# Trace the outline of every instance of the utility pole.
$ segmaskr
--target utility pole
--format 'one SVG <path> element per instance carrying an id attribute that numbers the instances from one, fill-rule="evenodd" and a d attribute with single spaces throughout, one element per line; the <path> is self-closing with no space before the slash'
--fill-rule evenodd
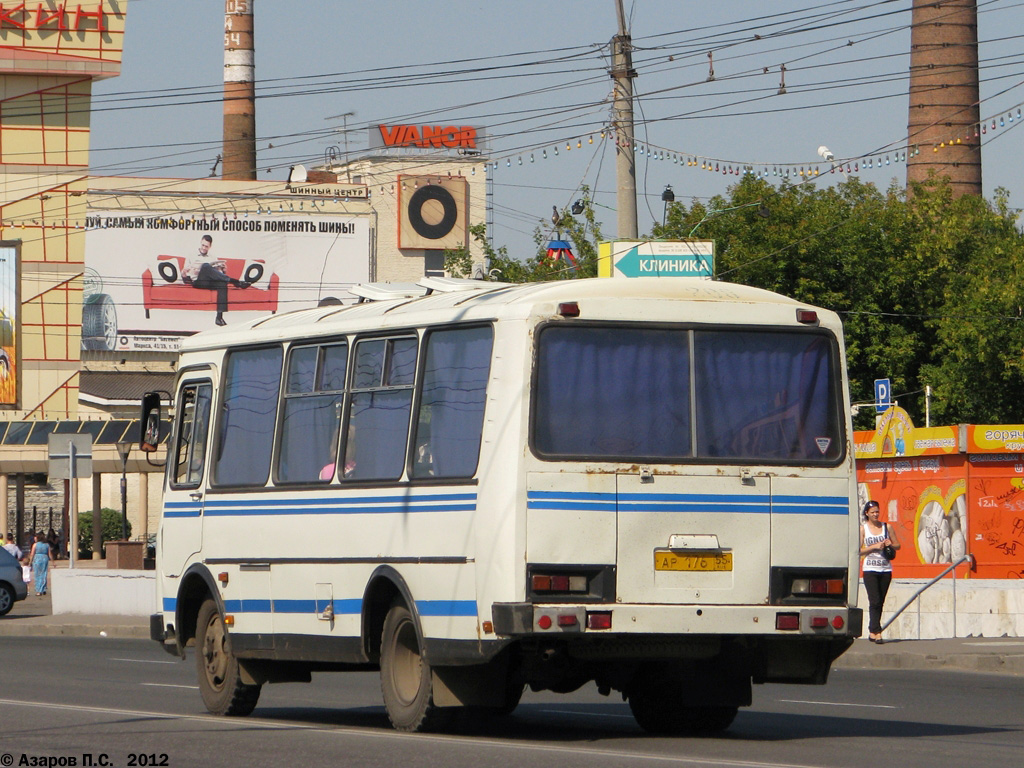
<path id="1" fill-rule="evenodd" d="M 612 68 L 610 74 L 614 82 L 614 129 L 616 144 L 617 212 L 617 234 L 620 239 L 636 239 L 638 235 L 634 136 L 633 99 L 632 79 L 638 75 L 632 67 L 631 54 L 631 39 L 628 32 L 622 0 L 616 0 L 619 33 L 611 39 L 612 57 Z"/>

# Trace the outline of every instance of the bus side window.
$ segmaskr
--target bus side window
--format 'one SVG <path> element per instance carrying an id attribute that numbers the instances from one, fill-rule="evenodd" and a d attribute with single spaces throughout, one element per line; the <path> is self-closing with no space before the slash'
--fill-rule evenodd
<path id="1" fill-rule="evenodd" d="M 338 443 L 347 357 L 347 344 L 342 342 L 326 346 L 295 347 L 290 352 L 285 387 L 280 430 L 280 446 L 277 461 L 276 481 L 281 483 L 296 482 L 330 482 L 334 477 Z"/>
<path id="2" fill-rule="evenodd" d="M 418 341 L 415 337 L 361 340 L 354 347 L 355 360 L 346 445 L 344 477 L 355 480 L 395 480 L 402 476 L 405 464 Z"/>
<path id="3" fill-rule="evenodd" d="M 481 440 L 492 346 L 492 330 L 489 326 L 432 331 L 427 337 L 421 399 L 416 425 L 412 473 L 416 478 L 429 477 L 468 478 L 475 474 Z"/>
<path id="4" fill-rule="evenodd" d="M 205 459 L 212 391 L 209 383 L 195 385 L 187 385 L 183 388 L 179 397 L 179 425 L 175 450 L 174 485 L 178 487 L 193 487 L 198 486 L 202 478 Z"/>

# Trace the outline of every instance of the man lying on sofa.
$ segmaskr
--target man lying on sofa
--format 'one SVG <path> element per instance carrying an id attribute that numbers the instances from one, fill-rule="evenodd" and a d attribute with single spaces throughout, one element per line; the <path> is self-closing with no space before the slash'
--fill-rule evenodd
<path id="1" fill-rule="evenodd" d="M 209 253 L 212 243 L 212 237 L 205 233 L 201 239 L 198 253 L 186 261 L 182 277 L 183 281 L 195 288 L 216 291 L 217 312 L 215 322 L 219 326 L 227 325 L 222 315 L 228 310 L 227 289 L 229 284 L 243 289 L 249 287 L 249 282 L 228 277 L 225 271 L 225 262 L 216 258 Z"/>

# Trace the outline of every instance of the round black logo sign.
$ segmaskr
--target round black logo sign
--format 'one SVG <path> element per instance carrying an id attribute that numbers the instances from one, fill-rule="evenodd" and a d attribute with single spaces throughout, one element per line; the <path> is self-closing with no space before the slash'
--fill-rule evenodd
<path id="1" fill-rule="evenodd" d="M 408 204 L 408 220 L 415 232 L 426 239 L 436 240 L 444 237 L 454 228 L 458 214 L 457 204 L 451 193 L 443 187 L 434 185 L 428 185 L 418 189 L 411 197 Z M 434 225 L 429 223 L 422 217 L 422 208 L 429 200 L 437 200 L 443 208 L 443 215 L 440 221 Z"/>

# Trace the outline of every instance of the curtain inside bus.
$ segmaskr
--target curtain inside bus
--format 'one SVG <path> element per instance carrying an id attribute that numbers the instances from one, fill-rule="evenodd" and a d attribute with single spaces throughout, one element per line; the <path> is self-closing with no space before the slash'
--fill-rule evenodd
<path id="1" fill-rule="evenodd" d="M 834 377 L 833 346 L 825 334 L 743 329 L 714 331 L 583 326 L 579 327 L 548 327 L 540 333 L 533 418 L 533 447 L 543 456 L 657 461 L 698 459 L 743 462 L 835 462 L 842 456 L 843 446 Z M 691 395 L 690 334 L 694 349 L 692 380 L 696 391 Z"/>

